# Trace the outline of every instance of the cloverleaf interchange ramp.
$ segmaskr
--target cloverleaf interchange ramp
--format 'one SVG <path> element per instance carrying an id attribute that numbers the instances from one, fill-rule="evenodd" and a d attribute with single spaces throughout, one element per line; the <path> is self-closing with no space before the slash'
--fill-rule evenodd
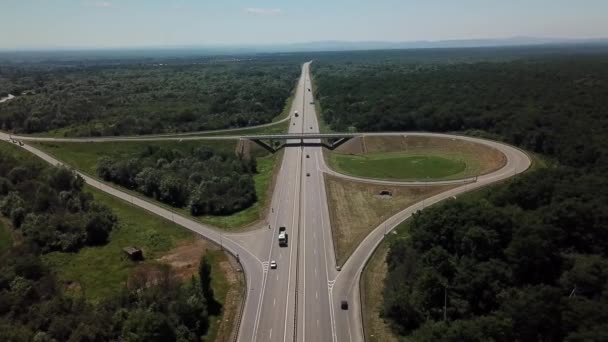
<path id="1" fill-rule="evenodd" d="M 393 229 L 400 223 L 422 208 L 422 202 L 416 203 L 394 215 L 373 230 L 352 253 L 339 271 L 337 270 L 325 186 L 325 173 L 353 181 L 403 185 L 452 184 L 457 187 L 424 200 L 425 207 L 472 190 L 506 179 L 526 170 L 530 165 L 530 158 L 520 150 L 502 143 L 470 137 L 430 133 L 400 132 L 319 134 L 318 116 L 315 110 L 309 69 L 310 63 L 304 63 L 290 112 L 299 111 L 299 117 L 289 116 L 289 132 L 285 134 L 238 134 L 238 130 L 225 131 L 226 135 L 209 136 L 193 134 L 115 137 L 59 138 L 9 135 L 0 132 L 1 139 L 26 142 L 23 147 L 51 164 L 61 164 L 61 162 L 27 142 L 77 142 L 88 143 L 142 141 L 225 140 L 243 139 L 264 142 L 278 141 L 284 144 L 284 153 L 266 220 L 270 227 L 239 233 L 223 233 L 218 229 L 200 223 L 81 173 L 86 182 L 92 186 L 183 226 L 224 247 L 228 251 L 239 258 L 246 276 L 247 289 L 238 335 L 240 341 L 364 341 L 359 298 L 359 278 L 365 264 L 384 237 L 385 232 Z M 505 155 L 507 163 L 499 170 L 473 178 L 438 182 L 400 182 L 360 178 L 341 174 L 327 167 L 323 154 L 324 141 L 347 139 L 363 136 L 398 136 L 416 135 L 468 140 L 494 148 Z M 276 241 L 279 226 L 286 226 L 289 237 L 288 247 L 280 247 Z M 340 310 L 341 300 L 349 300 L 349 310 Z M 278 265 L 277 269 L 270 270 L 269 263 L 274 260 Z"/>

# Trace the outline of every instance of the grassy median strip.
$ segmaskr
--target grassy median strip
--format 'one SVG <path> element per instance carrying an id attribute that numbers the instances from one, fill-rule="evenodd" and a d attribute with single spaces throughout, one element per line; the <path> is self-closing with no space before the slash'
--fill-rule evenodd
<path id="1" fill-rule="evenodd" d="M 450 189 L 455 186 L 427 186 L 423 187 L 405 186 L 388 186 L 355 182 L 329 175 L 325 175 L 325 179 L 335 252 L 338 265 L 343 265 L 362 240 L 377 226 L 394 214 L 423 199 Z M 381 191 L 387 191 L 391 195 L 381 195 Z"/>

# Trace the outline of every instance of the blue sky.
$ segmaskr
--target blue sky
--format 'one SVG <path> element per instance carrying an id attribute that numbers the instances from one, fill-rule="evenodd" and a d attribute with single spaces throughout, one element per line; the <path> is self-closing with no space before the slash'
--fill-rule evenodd
<path id="1" fill-rule="evenodd" d="M 388 41 L 437 40 L 523 36 L 573 38 L 589 38 L 608 37 L 608 1 L 604 0 L 306 0 L 293 1 L 289 0 L 104 0 L 0 0 L 0 48 L 49 47 L 125 47 L 173 45 L 234 44 L 262 44 L 336 40 L 359 41 L 369 40 Z"/>

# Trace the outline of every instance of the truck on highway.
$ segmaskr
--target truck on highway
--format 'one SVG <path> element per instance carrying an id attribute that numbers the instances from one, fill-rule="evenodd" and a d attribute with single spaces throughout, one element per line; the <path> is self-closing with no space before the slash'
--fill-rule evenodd
<path id="1" fill-rule="evenodd" d="M 282 246 L 287 246 L 288 242 L 288 235 L 286 231 L 286 227 L 282 226 L 280 227 L 279 228 L 279 233 L 278 237 L 279 245 Z"/>

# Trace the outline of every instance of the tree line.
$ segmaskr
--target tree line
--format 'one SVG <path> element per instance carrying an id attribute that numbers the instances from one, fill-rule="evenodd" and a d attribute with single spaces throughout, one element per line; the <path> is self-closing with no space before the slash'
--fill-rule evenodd
<path id="1" fill-rule="evenodd" d="M 36 251 L 25 245 L 18 245 L 4 253 L 0 259 L 0 341 L 109 341 L 113 340 L 128 341 L 200 341 L 209 331 L 209 315 L 218 315 L 222 307 L 215 299 L 210 285 L 211 277 L 211 266 L 204 256 L 197 277 L 185 284 L 181 283 L 168 265 L 157 265 L 147 272 L 137 271 L 132 275 L 128 285 L 117 294 L 104 298 L 98 303 L 87 302 L 83 297 L 68 296 L 62 292 L 62 285 L 55 278 L 52 271 L 41 260 Z"/>
<path id="2" fill-rule="evenodd" d="M 156 146 L 148 146 L 143 152 L 128 159 L 105 157 L 100 158 L 97 168 L 97 173 L 101 178 L 140 192 L 145 195 L 177 208 L 188 208 L 192 215 L 228 215 L 249 207 L 257 200 L 253 176 L 257 171 L 255 158 L 249 159 L 227 153 L 221 153 L 204 146 L 184 152 Z"/>
<path id="3" fill-rule="evenodd" d="M 84 180 L 68 169 L 48 166 L 32 156 L 12 153 L 0 148 L 0 213 L 11 222 L 15 243 L 6 250 L 0 252 L 0 341 L 105 341 L 114 340 L 137 341 L 199 341 L 209 330 L 209 315 L 219 315 L 222 306 L 215 299 L 211 283 L 211 264 L 205 256 L 201 261 L 198 276 L 185 284 L 181 283 L 169 266 L 161 265 L 136 270 L 120 293 L 104 298 L 98 303 L 90 303 L 83 297 L 63 294 L 63 285 L 55 278 L 53 270 L 42 261 L 41 254 L 53 251 L 74 252 L 83 247 L 106 243 L 112 230 L 120 223 L 110 209 L 96 202 L 90 193 L 83 191 Z"/>
<path id="4" fill-rule="evenodd" d="M 400 335 L 409 335 L 419 341 L 562 341 L 597 341 L 605 339 L 608 305 L 608 185 L 605 178 L 572 169 L 539 170 L 523 176 L 513 182 L 493 189 L 484 196 L 466 200 L 452 200 L 414 215 L 410 223 L 409 236 L 392 242 L 387 259 L 389 271 L 385 286 L 383 313 Z"/>
<path id="5" fill-rule="evenodd" d="M 339 131 L 351 129 L 363 131 L 482 131 L 486 134 L 531 150 L 556 157 L 572 166 L 600 160 L 606 165 L 608 141 L 603 134 L 608 128 L 608 117 L 605 112 L 608 107 L 608 85 L 605 81 L 608 77 L 608 66 L 606 53 L 598 55 L 540 57 L 514 61 L 447 64 L 425 64 L 390 62 L 327 63 L 313 63 L 313 67 L 319 100 L 323 107 L 323 117 L 332 128 Z"/>
<path id="6" fill-rule="evenodd" d="M 32 244 L 43 253 L 54 251 L 74 252 L 85 246 L 105 244 L 111 231 L 116 227 L 116 217 L 109 208 L 97 203 L 90 193 L 83 191 L 84 180 L 72 171 L 65 168 L 52 168 L 46 167 L 36 160 L 28 159 L 24 161 L 9 153 L 0 150 L 0 213 L 11 221 L 13 228 L 18 230 L 28 243 Z"/>
<path id="7" fill-rule="evenodd" d="M 164 63 L 152 63 L 142 60 L 138 63 L 126 61 L 108 64 L 96 64 L 73 62 L 64 67 L 51 67 L 43 68 L 37 65 L 10 65 L 0 70 L 0 93 L 18 95 L 25 90 L 28 94 L 0 106 L 0 129 L 17 133 L 32 133 L 56 131 L 66 136 L 97 136 L 181 132 L 243 127 L 267 123 L 281 113 L 299 74 L 299 64 L 291 60 L 269 62 L 263 59 L 227 60 L 218 62 Z"/>
<path id="8" fill-rule="evenodd" d="M 567 54 L 464 63 L 408 63 L 368 52 L 368 60 L 360 59 L 344 64 L 345 54 L 340 61 L 320 61 L 313 67 L 324 118 L 335 130 L 392 130 L 453 131 L 495 138 L 548 156 L 551 166 L 520 175 L 514 180 L 477 194 L 449 201 L 415 214 L 404 232 L 391 243 L 387 258 L 388 274 L 384 285 L 383 314 L 398 335 L 421 341 L 597 341 L 606 339 L 608 303 L 608 117 L 608 66 L 606 53 L 587 54 L 572 52 Z"/>

